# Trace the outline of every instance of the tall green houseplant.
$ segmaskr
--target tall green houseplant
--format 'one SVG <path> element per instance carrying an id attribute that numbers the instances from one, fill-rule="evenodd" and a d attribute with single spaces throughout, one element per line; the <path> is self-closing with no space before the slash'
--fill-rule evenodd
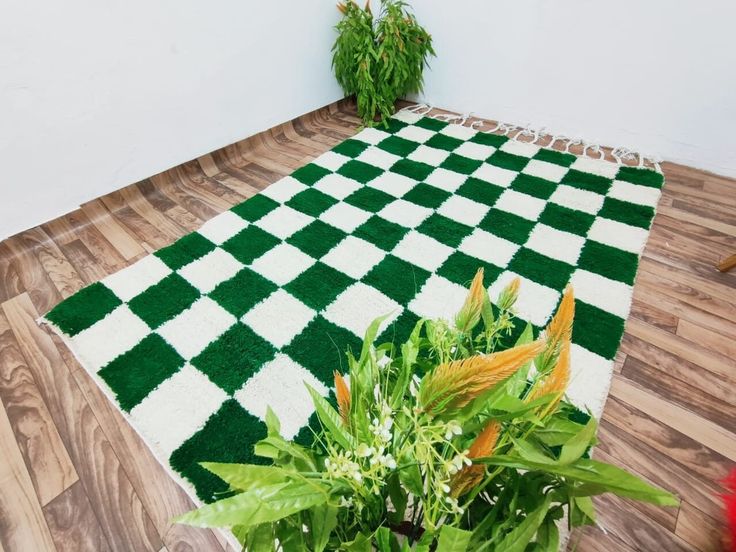
<path id="1" fill-rule="evenodd" d="M 423 70 L 429 56 L 435 55 L 430 34 L 420 25 L 403 0 L 381 0 L 381 11 L 375 18 L 368 2 L 363 9 L 351 0 L 337 7 L 344 16 L 336 27 L 338 36 L 334 45 L 332 63 L 338 82 L 346 94 L 356 96 L 358 113 L 366 126 L 372 126 L 378 121 L 385 122 L 393 113 L 396 100 L 408 94 L 421 92 L 423 85 Z"/>

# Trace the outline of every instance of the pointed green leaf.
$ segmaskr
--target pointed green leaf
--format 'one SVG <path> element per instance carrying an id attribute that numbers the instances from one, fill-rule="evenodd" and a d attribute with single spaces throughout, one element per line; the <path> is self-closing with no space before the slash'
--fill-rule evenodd
<path id="1" fill-rule="evenodd" d="M 386 314 L 373 320 L 367 329 L 365 334 L 360 357 L 360 363 L 364 363 L 370 355 L 370 351 L 373 346 L 376 337 L 381 324 L 390 314 Z"/>
<path id="2" fill-rule="evenodd" d="M 270 406 L 267 406 L 265 421 L 268 435 L 280 435 L 280 422 L 277 416 L 271 408 Z"/>
<path id="3" fill-rule="evenodd" d="M 275 542 L 272 523 L 264 523 L 254 527 L 248 532 L 244 547 L 245 550 L 252 550 L 261 552 L 273 552 L 276 550 L 275 546 Z"/>
<path id="4" fill-rule="evenodd" d="M 508 533 L 498 545 L 496 550 L 507 552 L 523 552 L 534 537 L 548 512 L 551 500 L 551 496 L 547 495 L 543 503 L 536 509 L 527 515 L 523 521 L 514 527 L 514 529 Z"/>
<path id="5" fill-rule="evenodd" d="M 353 450 L 355 446 L 354 438 L 347 432 L 343 425 L 342 420 L 337 411 L 313 388 L 308 384 L 305 383 L 314 403 L 315 409 L 321 422 L 332 438 L 346 450 Z"/>
<path id="6" fill-rule="evenodd" d="M 440 530 L 437 550 L 445 552 L 465 552 L 468 548 L 472 534 L 470 531 L 463 530 L 449 525 L 443 525 Z"/>
<path id="7" fill-rule="evenodd" d="M 493 313 L 493 309 L 491 303 L 488 292 L 485 288 L 484 291 L 484 296 L 481 309 L 481 318 L 483 322 L 485 329 L 488 330 L 494 326 L 495 322 L 495 318 Z"/>
<path id="8" fill-rule="evenodd" d="M 559 532 L 554 517 L 548 514 L 537 532 L 536 542 L 538 546 L 537 549 L 540 552 L 558 552 L 560 543 L 559 540 Z"/>
<path id="9" fill-rule="evenodd" d="M 592 415 L 586 425 L 566 442 L 562 447 L 559 459 L 559 464 L 569 464 L 579 459 L 592 444 L 597 428 L 597 420 Z"/>
<path id="10" fill-rule="evenodd" d="M 246 527 L 277 521 L 298 512 L 326 502 L 328 495 L 326 487 L 315 482 L 298 482 L 294 483 L 283 483 L 260 487 L 255 487 L 250 490 L 205 506 L 176 518 L 176 522 L 199 527 L 230 527 L 237 524 Z"/>
<path id="11" fill-rule="evenodd" d="M 527 380 L 530 369 L 532 365 L 532 361 L 529 361 L 513 374 L 509 380 L 507 389 L 509 394 L 515 397 L 520 397 L 527 385 Z M 528 323 L 514 346 L 518 346 L 530 343 L 534 340 L 533 329 L 532 325 Z"/>
<path id="12" fill-rule="evenodd" d="M 235 489 L 246 491 L 256 486 L 267 486 L 286 482 L 290 477 L 289 473 L 278 467 L 272 466 L 202 462 L 201 461 L 200 465 L 222 479 Z"/>
<path id="13" fill-rule="evenodd" d="M 327 503 L 314 507 L 309 511 L 310 519 L 310 532 L 312 540 L 312 552 L 322 552 L 326 547 L 332 532 L 337 525 L 338 507 Z"/>
<path id="14" fill-rule="evenodd" d="M 344 544 L 345 550 L 348 552 L 371 552 L 371 538 L 362 533 L 358 533 L 355 537 L 353 541 Z"/>
<path id="15" fill-rule="evenodd" d="M 581 459 L 570 465 L 547 464 L 532 462 L 516 456 L 495 455 L 491 457 L 475 460 L 475 462 L 527 470 L 546 471 L 578 482 L 590 484 L 598 492 L 590 494 L 600 494 L 604 492 L 611 492 L 617 495 L 664 506 L 676 506 L 680 503 L 673 494 L 650 485 L 634 475 L 618 467 L 593 460 Z"/>

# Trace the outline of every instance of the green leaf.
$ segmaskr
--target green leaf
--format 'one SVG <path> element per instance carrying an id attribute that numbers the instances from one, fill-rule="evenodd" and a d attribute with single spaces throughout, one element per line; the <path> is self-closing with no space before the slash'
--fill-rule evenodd
<path id="1" fill-rule="evenodd" d="M 312 548 L 313 552 L 321 552 L 326 548 L 330 535 L 337 525 L 338 507 L 328 503 L 311 508 L 309 512 L 310 520 L 310 532 L 312 540 Z"/>
<path id="2" fill-rule="evenodd" d="M 422 496 L 424 492 L 423 489 L 423 481 L 420 469 L 415 458 L 412 454 L 413 450 L 406 450 L 399 460 L 400 467 L 398 471 L 400 481 L 405 486 L 408 491 L 417 496 Z"/>
<path id="3" fill-rule="evenodd" d="M 520 469 L 541 471 L 555 474 L 576 481 L 590 484 L 596 492 L 590 494 L 600 494 L 604 492 L 610 492 L 621 496 L 664 506 L 676 506 L 680 503 L 673 494 L 650 485 L 641 479 L 618 467 L 593 460 L 581 459 L 570 465 L 562 465 L 538 463 L 515 456 L 495 455 L 484 459 L 476 459 L 475 462 Z"/>
<path id="4" fill-rule="evenodd" d="M 375 536 L 376 545 L 378 552 L 399 552 L 399 547 L 398 540 L 388 527 L 382 526 L 377 529 Z"/>
<path id="5" fill-rule="evenodd" d="M 596 516 L 595 507 L 591 498 L 586 496 L 575 496 L 570 498 L 570 522 L 573 527 L 595 524 Z"/>
<path id="6" fill-rule="evenodd" d="M 247 550 L 252 550 L 262 552 L 275 552 L 275 544 L 272 524 L 268 523 L 264 523 L 254 527 L 249 531 L 245 540 L 244 548 Z"/>
<path id="7" fill-rule="evenodd" d="M 566 442 L 562 447 L 559 459 L 559 463 L 564 465 L 569 464 L 579 459 L 591 445 L 595 437 L 597 426 L 597 420 L 592 415 L 586 425 Z"/>
<path id="8" fill-rule="evenodd" d="M 311 452 L 303 447 L 294 443 L 285 440 L 281 437 L 277 435 L 271 435 L 256 443 L 254 447 L 254 453 L 259 456 L 273 459 L 275 463 L 281 466 L 285 466 L 290 465 L 300 471 L 316 471 L 316 464 Z"/>
<path id="9" fill-rule="evenodd" d="M 493 313 L 493 309 L 491 303 L 488 293 L 486 289 L 484 289 L 484 295 L 482 303 L 481 312 L 481 318 L 483 322 L 484 326 L 486 330 L 493 328 L 495 322 L 495 318 Z"/>
<path id="10" fill-rule="evenodd" d="M 279 467 L 258 465 L 201 462 L 200 465 L 225 481 L 233 488 L 243 491 L 247 491 L 256 486 L 267 486 L 286 482 L 290 478 L 290 474 Z"/>
<path id="11" fill-rule="evenodd" d="M 355 447 L 355 440 L 344 428 L 342 424 L 342 420 L 337 411 L 313 388 L 309 384 L 305 383 L 314 403 L 316 411 L 321 422 L 332 438 L 344 448 L 352 451 Z"/>
<path id="12" fill-rule="evenodd" d="M 533 436 L 549 446 L 559 446 L 566 443 L 581 430 L 584 426 L 568 419 L 557 416 L 553 416 L 546 422 L 545 426 L 535 429 Z"/>
<path id="13" fill-rule="evenodd" d="M 304 533 L 301 526 L 291 522 L 291 520 L 283 520 L 278 522 L 277 523 L 275 532 L 281 546 L 281 550 L 285 551 L 298 550 L 302 550 L 307 547 L 304 541 Z"/>
<path id="14" fill-rule="evenodd" d="M 527 440 L 523 439 L 516 439 L 512 437 L 515 447 L 515 451 L 524 460 L 540 465 L 554 465 L 558 462 L 553 458 L 547 455 L 544 450 Z"/>
<path id="15" fill-rule="evenodd" d="M 515 397 L 520 397 L 527 385 L 528 374 L 532 365 L 532 361 L 530 360 L 510 377 L 507 389 L 509 394 Z M 534 338 L 532 325 L 528 323 L 515 344 L 515 346 L 531 343 Z"/>
<path id="16" fill-rule="evenodd" d="M 364 337 L 363 344 L 359 361 L 361 364 L 365 362 L 370 355 L 371 348 L 372 348 L 381 324 L 389 315 L 388 314 L 377 318 L 371 322 L 367 329 Z"/>
<path id="17" fill-rule="evenodd" d="M 270 406 L 267 406 L 265 421 L 268 435 L 280 435 L 280 422 L 277 416 Z"/>
<path id="18" fill-rule="evenodd" d="M 538 545 L 539 552 L 558 552 L 560 543 L 559 542 L 559 531 L 556 524 L 554 516 L 548 514 L 545 518 L 544 521 L 537 531 L 536 542 Z"/>
<path id="19" fill-rule="evenodd" d="M 371 552 L 371 538 L 362 533 L 357 533 L 353 541 L 344 544 L 345 550 L 348 552 Z"/>
<path id="20" fill-rule="evenodd" d="M 277 521 L 300 511 L 325 503 L 328 498 L 327 488 L 315 482 L 292 482 L 259 487 L 255 487 L 250 490 L 199 508 L 176 518 L 176 522 L 199 527 L 229 527 L 235 525 L 247 527 Z"/>
<path id="21" fill-rule="evenodd" d="M 414 552 L 429 552 L 435 539 L 435 534 L 429 531 L 425 531 L 417 543 L 414 549 Z"/>
<path id="22" fill-rule="evenodd" d="M 472 534 L 470 531 L 463 530 L 449 525 L 443 525 L 440 530 L 437 550 L 444 552 L 465 552 L 468 548 Z"/>
<path id="23" fill-rule="evenodd" d="M 390 522 L 396 524 L 401 523 L 404 519 L 406 509 L 408 501 L 408 497 L 401 485 L 399 474 L 395 471 L 388 476 L 387 485 L 388 493 L 395 511 L 386 513 Z"/>
<path id="24" fill-rule="evenodd" d="M 497 546 L 497 550 L 505 552 L 523 552 L 529 543 L 536 534 L 538 529 L 542 523 L 549 509 L 551 500 L 551 496 L 547 495 L 543 503 L 536 509 L 527 515 L 524 520 L 511 530 Z"/>

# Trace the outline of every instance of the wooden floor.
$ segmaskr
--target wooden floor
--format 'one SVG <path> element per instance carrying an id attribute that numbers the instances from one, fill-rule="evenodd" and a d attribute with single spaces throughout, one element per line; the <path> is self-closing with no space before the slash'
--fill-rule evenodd
<path id="1" fill-rule="evenodd" d="M 114 272 L 196 228 L 214 215 L 245 199 L 357 131 L 358 121 L 350 105 L 339 103 L 91 202 L 76 211 L 0 242 L 0 551 L 204 551 L 224 549 L 215 533 L 170 524 L 171 517 L 192 507 L 190 501 L 160 468 L 148 450 L 56 337 L 37 327 L 35 319 L 81 287 Z M 736 251 L 736 181 L 665 163 L 666 184 L 635 287 L 634 302 L 601 427 L 596 457 L 625 467 L 680 495 L 679 508 L 656 508 L 614 498 L 599 499 L 599 522 L 607 530 L 587 530 L 573 537 L 579 551 L 718 551 L 722 526 L 718 483 L 736 463 L 736 275 L 716 273 L 714 264 Z"/>

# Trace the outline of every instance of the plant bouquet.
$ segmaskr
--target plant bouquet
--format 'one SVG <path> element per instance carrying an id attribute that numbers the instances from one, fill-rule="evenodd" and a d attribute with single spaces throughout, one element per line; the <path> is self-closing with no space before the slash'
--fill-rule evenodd
<path id="1" fill-rule="evenodd" d="M 570 344 L 574 307 L 573 290 L 568 288 L 552 321 L 536 340 L 529 324 L 510 348 L 505 343 L 516 322 L 513 309 L 518 293 L 518 279 L 505 289 L 492 306 L 480 270 L 472 282 L 467 299 L 454 320 L 420 320 L 405 344 L 374 344 L 381 318 L 369 326 L 359 357 L 348 354 L 349 374 L 335 373 L 335 400 L 331 402 L 309 388 L 321 425 L 309 449 L 283 439 L 279 434 L 279 422 L 270 410 L 266 417 L 268 436 L 256 445 L 255 453 L 272 461 L 271 465 L 202 464 L 229 484 L 234 495 L 186 514 L 177 521 L 203 527 L 230 526 L 248 551 L 424 551 L 459 552 L 467 550 L 495 552 L 554 551 L 559 548 L 558 522 L 566 512 L 569 527 L 596 523 L 591 496 L 607 492 L 660 505 L 676 505 L 676 499 L 621 469 L 589 458 L 589 450 L 595 443 L 596 419 L 563 400 L 570 375 Z"/>
<path id="2" fill-rule="evenodd" d="M 408 5 L 402 0 L 381 0 L 381 12 L 374 18 L 369 2 L 362 9 L 352 0 L 337 5 L 344 17 L 336 27 L 338 34 L 333 50 L 332 64 L 338 82 L 346 94 L 356 96 L 358 114 L 367 126 L 373 125 L 376 117 L 384 121 L 393 114 L 395 101 L 407 94 L 421 91 L 423 83 L 423 69 L 428 57 L 435 54 L 430 36 L 407 9 Z"/>

